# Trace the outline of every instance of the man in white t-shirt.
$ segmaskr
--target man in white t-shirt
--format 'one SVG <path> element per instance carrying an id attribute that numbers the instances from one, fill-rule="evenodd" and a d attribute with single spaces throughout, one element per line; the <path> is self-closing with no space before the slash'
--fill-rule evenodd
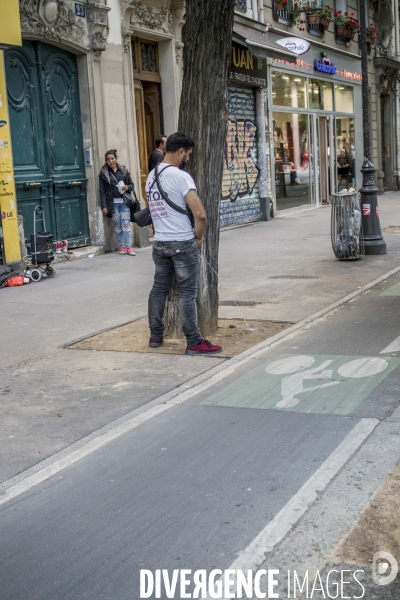
<path id="1" fill-rule="evenodd" d="M 168 137 L 166 145 L 166 153 L 163 162 L 150 172 L 146 182 L 146 191 L 154 229 L 153 258 L 155 265 L 154 283 L 149 296 L 148 313 L 150 332 L 149 347 L 156 348 L 162 345 L 164 331 L 163 316 L 167 296 L 172 286 L 175 273 L 177 279 L 179 292 L 179 307 L 183 330 L 187 343 L 186 354 L 212 354 L 221 352 L 222 348 L 202 338 L 198 327 L 197 318 L 196 302 L 198 287 L 198 253 L 201 247 L 202 239 L 207 223 L 207 216 L 196 191 L 196 186 L 191 176 L 183 170 L 188 161 L 194 145 L 193 139 L 183 133 L 177 132 Z M 185 212 L 179 212 L 168 203 L 171 202 Z M 193 215 L 194 226 L 188 213 L 188 207 Z M 158 172 L 159 182 L 156 177 L 156 168 Z"/>

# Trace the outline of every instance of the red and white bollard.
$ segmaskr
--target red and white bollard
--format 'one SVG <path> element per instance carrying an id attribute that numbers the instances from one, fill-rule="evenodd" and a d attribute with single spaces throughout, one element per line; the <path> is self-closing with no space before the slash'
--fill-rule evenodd
<path id="1" fill-rule="evenodd" d="M 63 245 L 61 241 L 57 241 L 56 244 L 56 253 L 61 253 L 62 251 L 62 249 Z"/>
<path id="2" fill-rule="evenodd" d="M 68 251 L 68 240 L 63 240 L 62 243 L 62 249 L 64 253 L 67 253 Z"/>

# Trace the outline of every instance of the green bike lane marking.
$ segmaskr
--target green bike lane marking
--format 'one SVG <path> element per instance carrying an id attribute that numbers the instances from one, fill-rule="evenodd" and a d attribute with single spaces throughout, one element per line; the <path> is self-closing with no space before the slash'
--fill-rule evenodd
<path id="1" fill-rule="evenodd" d="M 394 285 L 383 291 L 378 295 L 380 296 L 400 296 L 400 283 L 398 283 Z"/>
<path id="2" fill-rule="evenodd" d="M 200 404 L 233 407 L 266 409 L 323 414 L 348 415 L 400 364 L 400 357 L 381 357 L 318 355 L 294 355 L 282 354 L 241 376 L 219 392 L 207 398 Z"/>

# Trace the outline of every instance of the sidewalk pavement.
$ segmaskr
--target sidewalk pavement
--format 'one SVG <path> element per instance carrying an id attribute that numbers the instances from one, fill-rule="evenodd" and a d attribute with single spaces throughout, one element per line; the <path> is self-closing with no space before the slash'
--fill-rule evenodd
<path id="1" fill-rule="evenodd" d="M 138 249 L 136 257 L 120 256 L 117 252 L 57 265 L 56 277 L 27 286 L 0 291 L 1 328 L 0 409 L 0 450 L 5 458 L 0 465 L 0 483 L 23 471 L 137 408 L 141 407 L 221 363 L 221 358 L 83 351 L 66 349 L 65 345 L 79 338 L 144 316 L 147 312 L 147 299 L 153 276 L 151 248 Z M 339 262 L 334 258 L 330 241 L 330 207 L 222 231 L 220 247 L 220 300 L 226 304 L 220 307 L 221 318 L 246 318 L 298 322 L 398 266 L 400 262 L 400 233 L 384 233 L 388 248 L 387 256 L 368 257 L 356 262 Z M 400 192 L 379 197 L 382 227 L 400 225 Z M 257 303 L 253 306 L 237 306 L 238 301 Z"/>

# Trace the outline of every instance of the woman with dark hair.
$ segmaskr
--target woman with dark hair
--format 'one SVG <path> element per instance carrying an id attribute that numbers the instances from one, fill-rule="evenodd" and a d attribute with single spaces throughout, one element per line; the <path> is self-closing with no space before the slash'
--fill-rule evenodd
<path id="1" fill-rule="evenodd" d="M 112 218 L 119 246 L 119 253 L 134 256 L 137 254 L 132 246 L 132 240 L 131 217 L 130 210 L 124 201 L 123 192 L 132 192 L 135 188 L 129 172 L 125 166 L 117 163 L 117 151 L 113 149 L 106 152 L 105 157 L 105 163 L 102 168 L 99 177 L 100 204 L 104 215 Z"/>

